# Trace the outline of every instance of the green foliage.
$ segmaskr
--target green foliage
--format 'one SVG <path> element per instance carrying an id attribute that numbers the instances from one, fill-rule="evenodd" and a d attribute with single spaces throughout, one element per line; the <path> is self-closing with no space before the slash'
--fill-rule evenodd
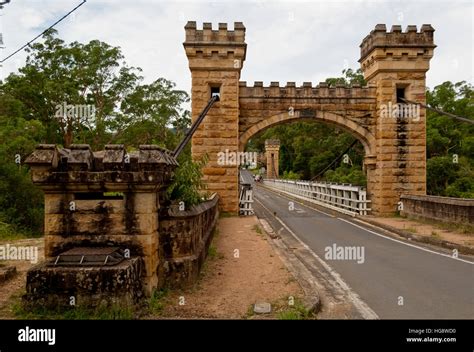
<path id="1" fill-rule="evenodd" d="M 341 166 L 336 169 L 327 171 L 324 175 L 325 180 L 328 182 L 342 183 L 349 184 L 365 186 L 367 182 L 365 173 L 358 167 L 351 167 Z"/>
<path id="2" fill-rule="evenodd" d="M 164 290 L 154 290 L 148 302 L 148 308 L 151 312 L 151 313 L 159 315 L 163 312 L 164 309 L 166 304 L 165 300 L 168 294 L 168 290 L 166 289 L 162 289 Z"/>
<path id="3" fill-rule="evenodd" d="M 130 320 L 135 318 L 135 310 L 131 307 L 123 307 L 115 304 L 111 306 L 102 306 L 95 308 L 91 308 L 75 307 L 67 309 L 57 309 L 53 310 L 44 308 L 38 308 L 31 310 L 26 310 L 20 302 L 13 304 L 12 308 L 13 312 L 17 318 L 31 320 L 39 319 L 44 320 Z"/>
<path id="4" fill-rule="evenodd" d="M 306 122 L 296 122 L 291 124 L 274 126 L 268 129 L 251 139 L 248 146 L 248 150 L 264 150 L 264 143 L 266 139 L 280 139 L 281 143 L 280 154 L 279 171 L 282 178 L 294 180 L 298 179 L 309 180 L 318 175 L 354 141 L 353 136 L 334 127 L 320 123 Z M 365 178 L 362 174 L 362 163 L 364 155 L 364 150 L 361 143 L 357 143 L 347 154 L 353 168 L 347 168 L 342 160 L 332 168 L 336 170 L 341 167 L 335 174 L 327 171 L 324 175 L 320 175 L 318 179 L 335 182 L 343 182 L 358 185 L 365 185 Z M 351 172 L 349 178 L 343 181 L 341 176 L 344 171 Z"/>
<path id="5" fill-rule="evenodd" d="M 362 72 L 361 69 L 354 70 L 350 68 L 346 69 L 345 68 L 342 72 L 344 76 L 345 77 L 331 78 L 326 79 L 326 83 L 331 84 L 329 85 L 334 86 L 338 84 L 341 84 L 347 87 L 357 84 L 363 86 L 367 85 Z"/>
<path id="6" fill-rule="evenodd" d="M 296 298 L 294 300 L 294 304 L 291 306 L 287 306 L 286 309 L 285 309 L 278 313 L 277 318 L 280 320 L 304 320 L 314 318 L 312 313 L 307 309 L 301 301 L 300 299 Z"/>
<path id="7" fill-rule="evenodd" d="M 37 235 L 41 233 L 43 221 L 43 193 L 33 185 L 27 167 L 21 164 L 32 151 L 37 143 L 41 141 L 45 134 L 45 129 L 39 120 L 27 120 L 15 114 L 22 115 L 22 103 L 8 95 L 0 95 L 0 141 L 3 141 L 0 145 L 0 222 L 4 223 L 0 232 L 2 238 L 9 238 L 26 235 Z"/>
<path id="8" fill-rule="evenodd" d="M 349 163 L 340 162 L 336 163 L 322 175 L 319 174 L 338 157 L 352 142 L 353 136 L 336 128 L 318 123 L 297 122 L 290 124 L 271 127 L 255 136 L 248 142 L 247 151 L 263 151 L 265 139 L 280 139 L 281 143 L 279 168 L 283 179 L 316 179 L 324 181 L 365 186 L 367 182 L 365 174 L 362 170 L 364 151 L 362 144 L 358 142 L 347 154 Z M 427 194 L 454 197 L 474 198 L 474 126 L 431 111 L 427 109 Z M 427 92 L 427 103 L 435 108 L 461 116 L 474 119 L 474 88 L 466 82 L 446 82 Z M 348 86 L 352 84 L 365 84 L 361 72 L 349 69 L 343 71 L 344 77 L 326 79 L 326 82 L 332 85 L 341 84 Z"/>
<path id="9" fill-rule="evenodd" d="M 474 198 L 474 125 L 464 123 L 432 111 L 427 111 L 427 190 L 428 194 L 453 197 Z M 446 82 L 427 92 L 427 104 L 446 112 L 473 119 L 474 115 L 474 91 L 473 86 L 465 82 L 454 83 L 450 82 Z"/>
<path id="10" fill-rule="evenodd" d="M 183 201 L 187 208 L 200 203 L 202 201 L 203 197 L 202 191 L 205 189 L 205 185 L 202 180 L 203 173 L 202 172 L 202 168 L 208 163 L 208 157 L 206 156 L 197 161 L 193 161 L 189 156 L 185 155 L 180 159 L 180 165 L 175 172 L 172 182 L 167 191 L 169 198 L 176 201 Z"/>
<path id="11" fill-rule="evenodd" d="M 282 176 L 283 179 L 294 180 L 299 180 L 300 178 L 299 174 L 296 173 L 290 170 L 290 171 L 285 170 Z"/>
<path id="12" fill-rule="evenodd" d="M 19 155 L 22 163 L 38 143 L 60 144 L 66 147 L 73 143 L 87 143 L 95 150 L 103 149 L 104 145 L 112 143 L 127 144 L 129 151 L 140 144 L 156 144 L 168 148 L 175 147 L 190 123 L 190 113 L 181 106 L 190 100 L 186 92 L 176 90 L 173 82 L 160 78 L 149 84 L 142 84 L 141 70 L 127 65 L 119 47 L 113 47 L 96 39 L 85 44 L 76 42 L 66 43 L 58 37 L 56 30 L 50 30 L 37 42 L 29 47 L 26 64 L 0 84 L 0 221 L 5 223 L 0 232 L 5 237 L 23 234 L 36 234 L 42 232 L 43 210 L 42 192 L 33 185 L 26 166 L 15 164 L 15 157 Z M 197 169 L 186 161 L 178 173 L 178 178 L 192 182 L 181 189 L 175 188 L 175 192 L 190 204 L 195 204 L 199 198 L 194 191 Z M 65 105 L 93 107 L 94 114 L 68 113 L 58 108 Z M 188 145 L 183 154 L 189 158 L 190 150 Z M 188 166 L 192 169 L 187 173 L 183 170 Z"/>

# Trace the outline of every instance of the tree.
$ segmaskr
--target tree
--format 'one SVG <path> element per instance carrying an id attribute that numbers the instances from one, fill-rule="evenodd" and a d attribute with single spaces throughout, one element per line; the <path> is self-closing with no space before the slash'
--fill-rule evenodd
<path id="1" fill-rule="evenodd" d="M 95 150 L 103 148 L 107 143 L 125 143 L 130 150 L 141 144 L 156 144 L 173 149 L 190 124 L 190 113 L 181 106 L 190 100 L 186 92 L 176 90 L 173 82 L 160 78 L 150 84 L 142 84 L 141 70 L 127 65 L 119 48 L 94 40 L 86 44 L 75 42 L 67 44 L 57 37 L 57 31 L 51 30 L 45 34 L 42 41 L 32 45 L 24 67 L 20 68 L 18 74 L 11 74 L 4 82 L 0 82 L 0 225 L 13 224 L 15 231 L 40 232 L 43 218 L 42 193 L 32 183 L 26 166 L 15 162 L 24 161 L 38 143 L 62 144 L 66 148 L 73 143 L 88 143 Z M 190 163 L 190 149 L 188 145 L 182 156 L 183 165 L 178 169 L 176 178 L 184 187 L 174 186 L 169 195 L 183 198 L 187 203 L 192 204 L 201 199 L 196 192 L 200 185 L 197 179 L 199 164 Z M 76 108 L 93 106 L 93 114 L 84 114 L 84 110 Z"/>
<path id="2" fill-rule="evenodd" d="M 90 143 L 94 147 L 102 147 L 109 133 L 110 120 L 113 120 L 116 109 L 123 99 L 137 88 L 142 78 L 137 74 L 141 71 L 122 63 L 123 57 L 119 48 L 94 40 L 86 44 L 75 42 L 68 44 L 56 37 L 57 33 L 54 29 L 44 34 L 42 42 L 34 43 L 29 50 L 25 66 L 19 69 L 19 74 L 12 74 L 6 79 L 5 91 L 24 103 L 30 117 L 40 120 L 47 128 L 49 142 L 60 143 L 67 147 L 76 142 Z M 90 107 L 85 115 L 82 107 Z"/>

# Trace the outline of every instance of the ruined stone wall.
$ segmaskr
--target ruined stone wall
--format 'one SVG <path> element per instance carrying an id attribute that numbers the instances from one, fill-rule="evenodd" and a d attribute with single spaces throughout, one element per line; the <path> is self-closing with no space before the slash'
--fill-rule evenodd
<path id="1" fill-rule="evenodd" d="M 422 219 L 423 219 L 454 223 L 461 223 L 474 225 L 474 199 L 447 198 L 449 197 L 427 196 L 402 195 L 401 200 L 403 206 L 400 213 L 405 216 Z"/>
<path id="2" fill-rule="evenodd" d="M 143 297 L 162 287 L 182 287 L 193 284 L 197 279 L 208 249 L 218 217 L 218 196 L 214 194 L 211 199 L 186 211 L 182 211 L 170 205 L 164 194 L 170 182 L 177 163 L 169 151 L 152 145 L 142 145 L 137 152 L 127 153 L 122 145 L 107 145 L 105 150 L 93 153 L 88 145 L 72 145 L 70 149 L 59 149 L 54 145 L 39 145 L 26 161 L 30 165 L 33 182 L 43 189 L 45 196 L 45 247 L 46 261 L 32 268 L 27 275 L 27 293 L 24 300 L 26 304 L 54 308 L 68 305 L 72 296 L 78 306 L 90 307 L 105 304 L 131 305 L 137 303 Z M 113 262 L 107 264 L 109 257 Z"/>
<path id="3" fill-rule="evenodd" d="M 211 199 L 192 208 L 186 211 L 175 211 L 168 209 L 160 215 L 159 238 L 160 245 L 159 252 L 160 262 L 164 263 L 159 270 L 159 282 L 161 287 L 178 288 L 182 288 L 194 284 L 197 280 L 203 263 L 207 255 L 219 214 L 218 209 L 218 196 L 216 195 Z"/>
<path id="4" fill-rule="evenodd" d="M 160 194 L 166 190 L 177 162 L 168 151 L 156 146 L 142 145 L 138 152 L 128 154 L 122 145 L 107 145 L 105 151 L 93 153 L 88 145 L 72 145 L 70 149 L 59 149 L 54 145 L 40 145 L 26 161 L 30 165 L 33 182 L 45 192 L 45 222 L 44 233 L 46 258 L 52 258 L 73 247 L 116 246 L 127 251 L 131 257 L 140 257 L 144 265 L 143 275 L 147 294 L 157 287 L 158 247 L 158 213 L 160 206 Z"/>

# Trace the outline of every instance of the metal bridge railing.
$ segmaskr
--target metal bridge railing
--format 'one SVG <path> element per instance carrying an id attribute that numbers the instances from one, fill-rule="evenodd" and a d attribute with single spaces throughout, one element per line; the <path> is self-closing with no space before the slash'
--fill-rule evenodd
<path id="1" fill-rule="evenodd" d="M 254 215 L 254 211 L 252 206 L 253 202 L 253 192 L 252 187 L 250 183 L 240 183 L 239 188 L 240 186 L 239 203 L 239 214 L 242 215 L 248 216 L 250 215 Z"/>
<path id="2" fill-rule="evenodd" d="M 367 215 L 371 209 L 367 206 L 370 200 L 367 200 L 367 194 L 365 188 L 346 184 L 327 183 L 306 181 L 297 181 L 277 179 L 264 179 L 263 183 L 268 187 L 312 202 L 353 216 L 358 215 Z"/>

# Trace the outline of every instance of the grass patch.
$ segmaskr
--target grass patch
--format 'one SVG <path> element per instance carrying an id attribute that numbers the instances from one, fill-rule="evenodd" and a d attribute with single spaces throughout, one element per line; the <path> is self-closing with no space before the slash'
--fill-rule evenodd
<path id="1" fill-rule="evenodd" d="M 66 309 L 60 309 L 52 310 L 44 308 L 36 308 L 32 310 L 25 310 L 19 299 L 13 304 L 12 308 L 14 315 L 19 319 L 33 320 L 37 319 L 54 320 L 130 320 L 135 318 L 135 310 L 131 307 L 125 307 L 115 304 L 111 306 L 104 306 L 93 308 L 74 307 Z"/>
<path id="2" fill-rule="evenodd" d="M 314 315 L 306 308 L 299 298 L 294 298 L 292 301 L 293 305 L 290 305 L 290 299 L 287 301 L 285 306 L 283 306 L 277 314 L 277 319 L 282 320 L 301 320 L 314 319 Z"/>
<path id="3" fill-rule="evenodd" d="M 166 288 L 160 291 L 154 290 L 148 302 L 148 309 L 151 313 L 159 315 L 161 315 L 166 305 L 166 300 L 165 300 L 169 292 Z"/>
<path id="4" fill-rule="evenodd" d="M 208 249 L 208 255 L 209 259 L 213 260 L 217 258 L 218 253 L 217 252 L 217 248 L 212 244 L 211 244 Z"/>
<path id="5" fill-rule="evenodd" d="M 316 318 L 314 314 L 306 308 L 300 299 L 296 297 L 285 297 L 275 302 L 271 303 L 272 308 L 272 312 L 269 314 L 256 314 L 254 311 L 254 304 L 252 304 L 248 307 L 247 311 L 242 318 L 245 319 L 259 319 L 259 317 L 266 319 L 289 320 L 310 320 Z"/>
<path id="6" fill-rule="evenodd" d="M 447 223 L 440 221 L 426 219 L 418 218 L 404 217 L 404 218 L 424 224 L 439 228 L 440 230 L 444 230 L 461 234 L 466 235 L 474 235 L 474 225 L 458 223 Z"/>
<path id="7" fill-rule="evenodd" d="M 253 228 L 253 229 L 257 234 L 262 235 L 262 231 L 260 227 L 256 224 L 255 224 Z"/>
<path id="8" fill-rule="evenodd" d="M 417 233 L 417 229 L 413 227 L 408 227 L 403 230 L 413 233 Z"/>
<path id="9" fill-rule="evenodd" d="M 236 217 L 237 215 L 236 213 L 230 212 L 220 212 L 219 217 L 220 218 L 227 218 Z"/>
<path id="10" fill-rule="evenodd" d="M 27 239 L 28 238 L 36 238 L 41 237 L 41 234 L 36 234 L 25 230 L 19 229 L 13 225 L 3 222 L 0 221 L 0 241 Z"/>
<path id="11" fill-rule="evenodd" d="M 431 234 L 431 236 L 438 238 L 440 238 L 441 237 L 439 233 L 435 231 L 432 231 Z"/>
<path id="12" fill-rule="evenodd" d="M 252 319 L 255 314 L 254 311 L 254 306 L 252 303 L 248 308 L 246 313 L 243 318 L 246 319 Z"/>

